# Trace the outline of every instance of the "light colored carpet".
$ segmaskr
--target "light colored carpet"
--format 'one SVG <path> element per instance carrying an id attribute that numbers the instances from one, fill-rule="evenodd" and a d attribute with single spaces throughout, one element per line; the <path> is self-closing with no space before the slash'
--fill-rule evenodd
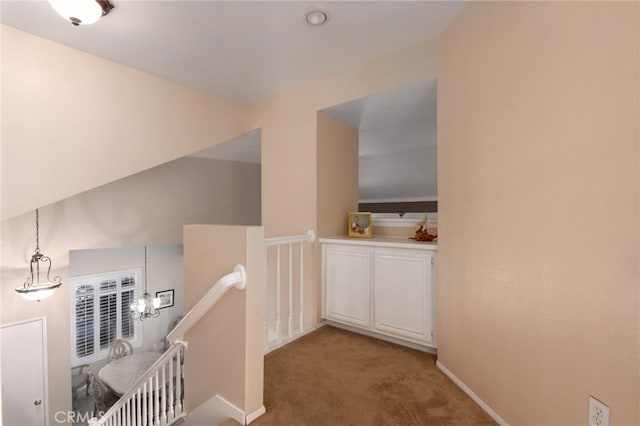
<path id="1" fill-rule="evenodd" d="M 251 424 L 258 426 L 271 425 L 308 425 L 312 426 L 339 425 L 495 425 L 494 421 L 435 366 L 436 357 L 432 355 L 332 327 L 325 326 L 266 356 L 264 403 L 268 412 Z"/>

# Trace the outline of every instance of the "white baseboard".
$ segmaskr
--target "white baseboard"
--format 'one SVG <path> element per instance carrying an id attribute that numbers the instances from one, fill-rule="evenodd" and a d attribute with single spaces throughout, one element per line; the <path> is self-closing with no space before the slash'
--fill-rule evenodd
<path id="1" fill-rule="evenodd" d="M 370 331 L 328 320 L 326 320 L 321 324 L 331 326 L 355 333 L 364 335 L 382 340 L 428 353 L 435 355 L 437 355 L 437 347 L 429 346 L 406 340 L 400 339 Z"/>
<path id="2" fill-rule="evenodd" d="M 216 395 L 193 410 L 187 416 L 185 420 L 185 424 L 194 426 L 206 424 L 219 424 L 228 419 L 233 419 L 243 425 L 245 421 L 245 413 L 239 408 L 219 395 Z"/>
<path id="3" fill-rule="evenodd" d="M 248 425 L 255 420 L 262 415 L 266 413 L 266 409 L 264 405 L 259 408 L 246 416 L 244 425 Z"/>
<path id="4" fill-rule="evenodd" d="M 435 365 L 446 375 L 461 389 L 473 400 L 491 417 L 501 426 L 508 426 L 508 423 L 503 419 L 487 404 L 482 400 L 463 382 L 449 370 L 438 360 Z"/>
<path id="5" fill-rule="evenodd" d="M 266 355 L 273 351 L 282 347 L 294 341 L 303 336 L 315 331 L 327 323 L 323 322 L 315 326 L 312 326 L 304 331 L 297 333 L 291 338 L 287 338 L 281 341 L 280 343 L 270 342 L 268 347 L 264 350 L 264 355 Z"/>

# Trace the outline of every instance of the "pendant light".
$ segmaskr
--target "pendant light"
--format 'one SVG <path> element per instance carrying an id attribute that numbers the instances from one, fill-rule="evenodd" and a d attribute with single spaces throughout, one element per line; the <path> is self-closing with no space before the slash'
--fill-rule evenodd
<path id="1" fill-rule="evenodd" d="M 161 314 L 158 309 L 161 302 L 161 298 L 152 298 L 147 290 L 147 245 L 144 248 L 144 282 L 145 290 L 143 296 L 130 306 L 131 311 L 130 316 L 134 319 L 140 319 L 142 322 L 144 319 L 157 317 Z"/>
<path id="2" fill-rule="evenodd" d="M 39 210 L 36 208 L 36 244 L 35 253 L 32 255 L 30 263 L 30 275 L 22 286 L 15 289 L 24 299 L 32 301 L 40 301 L 52 295 L 57 288 L 61 286 L 61 276 L 55 276 L 52 282 L 50 278 L 51 264 L 51 259 L 40 252 L 39 243 Z M 40 273 L 41 265 L 47 269 L 46 277 L 46 281 L 41 281 Z"/>
<path id="3" fill-rule="evenodd" d="M 52 8 L 61 16 L 69 21 L 75 26 L 92 24 L 96 22 L 103 16 L 107 15 L 114 6 L 107 0 L 48 0 Z"/>

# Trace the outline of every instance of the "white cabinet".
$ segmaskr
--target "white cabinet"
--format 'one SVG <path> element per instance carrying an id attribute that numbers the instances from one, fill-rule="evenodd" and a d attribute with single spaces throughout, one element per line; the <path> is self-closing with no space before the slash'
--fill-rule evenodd
<path id="1" fill-rule="evenodd" d="M 424 251 L 420 251 L 400 249 L 375 249 L 374 293 L 375 307 L 375 316 L 374 328 L 379 331 L 424 342 L 431 342 L 432 338 L 431 279 L 432 255 Z"/>
<path id="2" fill-rule="evenodd" d="M 326 282 L 325 313 L 326 317 L 349 324 L 368 327 L 371 325 L 370 317 L 371 295 L 371 268 L 372 252 L 367 248 L 339 246 L 327 246 L 325 253 L 325 272 Z"/>
<path id="3" fill-rule="evenodd" d="M 350 326 L 363 331 L 435 348 L 435 263 L 437 248 L 435 244 L 428 245 L 380 240 L 350 240 L 342 238 L 328 238 L 319 240 L 323 245 L 323 317 L 330 321 Z"/>

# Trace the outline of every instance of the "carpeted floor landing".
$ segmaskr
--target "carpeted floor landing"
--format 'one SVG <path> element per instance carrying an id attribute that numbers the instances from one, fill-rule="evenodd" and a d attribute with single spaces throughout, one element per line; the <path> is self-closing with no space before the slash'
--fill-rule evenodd
<path id="1" fill-rule="evenodd" d="M 435 366 L 435 356 L 332 327 L 326 326 L 266 356 L 264 402 L 267 412 L 252 424 L 257 425 L 308 425 L 312 426 L 331 425 L 494 425 L 494 421 Z"/>

